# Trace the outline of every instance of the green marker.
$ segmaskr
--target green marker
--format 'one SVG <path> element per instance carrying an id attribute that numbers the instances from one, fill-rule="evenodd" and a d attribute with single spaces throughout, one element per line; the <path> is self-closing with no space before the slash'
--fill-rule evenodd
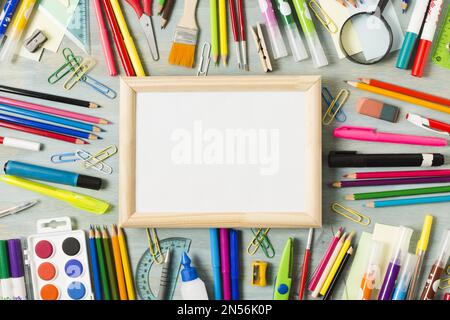
<path id="1" fill-rule="evenodd" d="M 13 292 L 12 282 L 10 278 L 9 263 L 8 253 L 7 246 L 7 240 L 0 240 L 0 300 L 13 300 L 14 297 Z"/>
<path id="2" fill-rule="evenodd" d="M 294 59 L 296 62 L 307 59 L 309 56 L 307 52 L 295 22 L 291 7 L 288 1 L 282 0 L 276 0 L 277 12 L 284 27 L 286 33 L 288 37 L 290 47 L 293 54 Z"/>
<path id="3" fill-rule="evenodd" d="M 316 30 L 309 10 L 307 6 L 307 2 L 304 0 L 293 0 L 294 5 L 296 10 L 299 21 L 306 38 L 309 49 L 312 56 L 314 67 L 319 68 L 328 65 L 328 61 L 326 57 L 322 46 Z"/>

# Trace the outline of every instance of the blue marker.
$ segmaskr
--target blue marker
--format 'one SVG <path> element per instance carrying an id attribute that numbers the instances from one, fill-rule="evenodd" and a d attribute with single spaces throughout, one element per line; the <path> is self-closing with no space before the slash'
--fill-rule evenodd
<path id="1" fill-rule="evenodd" d="M 48 168 L 15 161 L 8 161 L 4 167 L 5 174 L 35 180 L 39 180 L 61 184 L 90 189 L 95 190 L 100 190 L 102 183 L 102 179 L 96 177 L 88 176 L 71 172 Z"/>
<path id="2" fill-rule="evenodd" d="M 210 242 L 211 258 L 212 270 L 213 268 L 214 286 L 215 300 L 222 300 L 222 283 L 221 278 L 220 257 L 220 253 L 218 229 L 212 228 L 210 230 Z"/>
<path id="3" fill-rule="evenodd" d="M 230 229 L 229 238 L 230 236 L 230 243 L 231 277 L 231 288 L 232 300 L 239 300 L 239 268 L 238 245 L 238 234 L 237 230 Z"/>
<path id="4" fill-rule="evenodd" d="M 401 270 L 401 274 L 398 281 L 397 280 L 397 285 L 393 294 L 392 300 L 406 300 L 407 295 L 409 286 L 415 270 L 418 259 L 418 255 L 408 253 L 405 264 L 403 265 Z"/>
<path id="5" fill-rule="evenodd" d="M 0 47 L 2 43 L 2 38 L 3 38 L 9 25 L 12 20 L 14 14 L 19 2 L 19 0 L 7 0 L 2 11 L 0 15 Z"/>
<path id="6" fill-rule="evenodd" d="M 430 0 L 424 0 L 420 1 L 416 1 L 416 2 L 404 39 L 401 49 L 398 56 L 397 61 L 396 67 L 402 69 L 407 69 L 413 52 L 422 26 L 428 6 Z"/>

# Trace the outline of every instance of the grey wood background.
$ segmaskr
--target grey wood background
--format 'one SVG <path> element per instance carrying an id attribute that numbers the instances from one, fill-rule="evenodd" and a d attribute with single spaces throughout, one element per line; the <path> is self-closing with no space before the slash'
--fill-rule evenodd
<path id="1" fill-rule="evenodd" d="M 349 203 L 343 200 L 344 194 L 361 191 L 356 189 L 346 190 L 330 189 L 327 184 L 354 170 L 330 170 L 324 161 L 323 174 L 323 228 L 315 231 L 312 255 L 312 269 L 316 266 L 329 242 L 333 230 L 342 225 L 348 230 L 372 232 L 375 223 L 409 226 L 415 230 L 409 251 L 414 251 L 425 213 L 435 215 L 430 245 L 423 271 L 427 274 L 437 253 L 444 230 L 450 227 L 449 204 L 424 205 L 381 209 L 365 209 L 362 202 Z M 274 62 L 275 75 L 290 74 L 299 75 L 320 74 L 323 78 L 323 84 L 329 88 L 333 94 L 346 87 L 343 80 L 361 77 L 371 77 L 418 89 L 438 95 L 449 96 L 449 71 L 429 63 L 425 77 L 420 79 L 410 76 L 410 72 L 395 69 L 396 53 L 377 65 L 367 67 L 355 65 L 345 60 L 339 60 L 328 34 L 316 20 L 316 26 L 331 65 L 320 69 L 313 69 L 310 59 L 296 64 L 291 56 Z M 24 237 L 34 233 L 36 219 L 65 216 L 72 217 L 76 228 L 87 229 L 90 224 L 110 225 L 117 222 L 118 177 L 118 156 L 107 161 L 115 168 L 114 174 L 106 178 L 107 186 L 104 190 L 89 192 L 95 197 L 106 200 L 113 204 L 113 209 L 102 217 L 76 210 L 62 202 L 47 198 L 7 185 L 0 185 L 0 209 L 26 200 L 39 198 L 43 201 L 38 206 L 19 215 L 0 220 L 0 238 Z M 19 58 L 14 64 L 0 65 L 0 83 L 20 87 L 87 99 L 99 103 L 103 108 L 88 112 L 112 121 L 113 125 L 105 126 L 107 132 L 103 134 L 104 140 L 95 142 L 84 149 L 94 152 L 112 144 L 118 145 L 119 111 L 119 99 L 110 101 L 80 83 L 67 95 L 61 84 L 51 85 L 47 83 L 48 76 L 64 62 L 61 52 L 55 54 L 47 52 L 39 64 Z M 252 257 L 245 252 L 252 233 L 248 230 L 241 230 L 241 299 L 272 299 L 273 282 L 280 256 L 286 240 L 290 236 L 295 237 L 295 259 L 293 271 L 292 298 L 296 297 L 300 269 L 308 230 L 298 229 L 282 229 L 270 231 L 270 238 L 277 253 L 275 259 L 267 259 L 259 253 Z M 411 134 L 426 135 L 426 132 L 406 122 L 403 116 L 410 111 L 450 122 L 450 116 L 385 98 L 378 97 L 351 89 L 351 96 L 344 109 L 348 117 L 346 124 L 372 126 L 388 132 L 406 132 Z M 165 30 L 159 30 L 159 17 L 154 18 L 161 59 L 157 63 L 152 60 L 143 34 L 135 14 L 123 0 L 123 6 L 130 29 L 135 39 L 146 69 L 152 75 L 193 75 L 197 71 L 168 65 L 167 60 L 174 28 L 182 13 L 182 1 L 177 1 L 171 21 Z M 209 233 L 207 229 L 158 229 L 159 239 L 175 236 L 192 238 L 191 255 L 202 279 L 206 282 L 211 298 L 213 293 L 209 248 Z M 250 72 L 237 70 L 231 33 L 229 31 L 230 62 L 228 67 L 211 65 L 209 75 L 232 75 L 263 74 L 251 36 L 250 27 L 263 20 L 256 0 L 245 0 L 245 4 L 249 50 Z M 332 138 L 333 125 L 323 129 L 323 150 L 324 160 L 330 150 L 356 150 L 362 152 L 440 152 L 449 157 L 449 148 L 431 148 L 345 141 Z M 0 164 L 10 160 L 17 160 L 50 166 L 50 155 L 65 152 L 72 152 L 77 148 L 70 144 L 44 139 L 45 149 L 38 154 L 0 146 Z M 397 125 L 356 114 L 355 101 L 365 95 L 402 107 L 401 120 Z M 103 58 L 93 6 L 91 6 L 91 53 L 98 63 L 90 75 L 118 90 L 119 78 L 109 78 Z M 332 201 L 338 201 L 372 217 L 372 225 L 363 227 L 330 212 L 329 206 Z M 131 230 L 127 231 L 129 248 L 133 269 L 148 246 L 144 230 Z M 251 261 L 256 259 L 269 260 L 269 285 L 261 288 L 251 286 Z M 209 0 L 199 0 L 197 15 L 200 32 L 199 46 L 209 39 Z M 400 0 L 393 0 L 404 31 L 412 11 L 402 14 L 400 8 Z M 36 137 L 1 129 L 0 134 L 32 139 Z M 76 163 L 58 166 L 65 170 L 81 171 Z M 157 289 L 160 271 L 155 269 L 151 277 L 153 285 Z M 78 54 L 82 52 L 66 39 L 61 48 L 69 46 Z M 340 297 L 344 286 L 341 282 L 335 297 Z M 178 288 L 174 298 L 180 298 Z M 423 274 L 420 285 L 425 283 Z"/>

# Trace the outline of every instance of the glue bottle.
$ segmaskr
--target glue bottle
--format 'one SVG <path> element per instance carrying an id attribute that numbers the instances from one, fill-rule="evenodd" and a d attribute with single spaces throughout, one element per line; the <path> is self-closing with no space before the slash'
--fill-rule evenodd
<path id="1" fill-rule="evenodd" d="M 183 265 L 183 269 L 181 272 L 182 279 L 181 290 L 182 300 L 209 300 L 207 292 L 206 287 L 203 281 L 199 278 L 195 267 L 191 267 L 191 261 L 189 257 L 185 251 L 182 257 L 181 264 Z"/>

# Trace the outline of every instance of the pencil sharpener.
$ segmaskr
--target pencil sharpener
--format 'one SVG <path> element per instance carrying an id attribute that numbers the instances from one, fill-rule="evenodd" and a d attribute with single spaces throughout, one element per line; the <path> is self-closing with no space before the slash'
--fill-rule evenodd
<path id="1" fill-rule="evenodd" d="M 252 286 L 258 286 L 262 287 L 267 285 L 266 276 L 266 274 L 268 263 L 264 261 L 253 261 L 252 264 Z"/>
<path id="2" fill-rule="evenodd" d="M 31 36 L 25 40 L 25 47 L 29 52 L 33 53 L 35 52 L 42 47 L 44 43 L 48 40 L 44 33 L 43 32 L 39 30 L 35 30 Z"/>

